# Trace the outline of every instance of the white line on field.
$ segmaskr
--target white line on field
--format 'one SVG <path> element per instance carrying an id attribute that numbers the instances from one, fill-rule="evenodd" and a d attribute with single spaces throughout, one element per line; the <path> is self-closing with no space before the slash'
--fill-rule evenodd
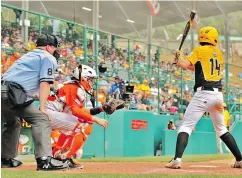
<path id="1" fill-rule="evenodd" d="M 158 168 L 156 169 L 152 169 L 147 171 L 141 172 L 140 173 L 143 174 L 148 174 L 158 172 L 165 170 L 167 169 L 165 168 Z M 139 174 L 139 173 L 138 173 L 138 174 Z"/>
<path id="2" fill-rule="evenodd" d="M 192 167 L 197 168 L 195 167 L 199 168 L 197 167 L 204 168 L 215 168 L 219 166 L 207 165 L 192 165 L 194 166 L 189 166 Z"/>
<path id="3" fill-rule="evenodd" d="M 206 172 L 208 171 L 202 170 L 182 170 L 182 169 L 180 171 L 184 172 L 195 173 Z"/>
<path id="4" fill-rule="evenodd" d="M 136 173 L 139 174 L 148 174 L 155 173 L 163 171 L 169 171 L 167 170 L 175 171 L 173 170 L 184 172 L 195 173 L 208 172 L 204 170 L 190 170 L 178 169 L 174 169 L 162 168 L 158 168 L 156 169 L 152 169 L 147 171 Z"/>

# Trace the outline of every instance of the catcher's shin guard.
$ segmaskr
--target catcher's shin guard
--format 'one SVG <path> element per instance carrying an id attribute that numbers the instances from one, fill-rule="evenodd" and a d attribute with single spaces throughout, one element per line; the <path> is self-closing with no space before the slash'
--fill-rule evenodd
<path id="1" fill-rule="evenodd" d="M 62 157 L 61 154 L 62 151 L 69 149 L 70 146 L 72 142 L 73 137 L 76 133 L 75 130 L 79 128 L 77 127 L 80 127 L 80 123 L 78 122 L 73 130 L 72 134 L 71 135 L 67 135 L 63 133 L 62 132 L 58 139 L 57 144 L 56 142 L 54 149 L 53 147 L 52 153 L 54 157 Z"/>
<path id="2" fill-rule="evenodd" d="M 53 157 L 59 157 L 61 153 L 63 150 L 67 150 L 70 145 L 72 141 L 73 137 L 69 135 L 66 135 L 62 133 L 58 140 L 58 141 L 55 146 L 53 150 L 52 151 Z"/>
<path id="3" fill-rule="evenodd" d="M 64 152 L 64 157 L 68 158 L 72 158 L 76 153 L 79 149 L 80 148 L 82 147 L 86 139 L 84 135 L 81 133 L 75 133 L 77 134 L 73 137 L 71 145 L 70 144 L 70 148 L 65 154 Z"/>
<path id="4" fill-rule="evenodd" d="M 69 147 L 69 149 L 65 154 L 64 152 L 64 157 L 68 158 L 72 158 L 76 153 L 83 145 L 89 135 L 91 134 L 92 130 L 92 125 L 89 125 L 84 129 L 85 130 L 79 133 L 75 133 L 75 135 L 73 135 L 73 138 L 71 143 Z"/>
<path id="5" fill-rule="evenodd" d="M 61 134 L 61 132 L 57 130 L 53 130 L 51 133 L 51 138 L 53 142 L 52 145 L 52 147 L 55 147 L 57 142 L 58 142 L 58 140 Z"/>
<path id="6" fill-rule="evenodd" d="M 53 150 L 52 151 L 53 156 L 55 157 L 56 153 L 61 150 L 62 147 L 65 142 L 65 141 L 67 137 L 66 135 L 62 133 L 59 138 Z"/>

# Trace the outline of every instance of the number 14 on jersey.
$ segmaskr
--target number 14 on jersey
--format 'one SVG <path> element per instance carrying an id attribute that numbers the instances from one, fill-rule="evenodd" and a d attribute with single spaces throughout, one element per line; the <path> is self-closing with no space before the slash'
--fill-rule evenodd
<path id="1" fill-rule="evenodd" d="M 214 73 L 217 69 L 218 73 L 217 73 L 219 77 L 220 73 L 220 65 L 217 59 L 216 58 L 212 58 L 210 59 L 211 67 L 211 72 L 210 70 L 211 73 L 209 74 L 213 75 L 216 73 Z"/>

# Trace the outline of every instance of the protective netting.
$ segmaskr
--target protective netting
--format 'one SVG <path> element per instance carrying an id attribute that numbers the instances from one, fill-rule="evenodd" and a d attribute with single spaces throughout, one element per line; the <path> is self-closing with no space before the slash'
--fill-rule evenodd
<path id="1" fill-rule="evenodd" d="M 171 54 L 173 50 L 178 48 L 185 23 L 185 18 L 178 23 L 157 27 L 152 29 L 152 45 L 147 44 L 147 30 L 139 30 L 139 24 L 133 23 L 134 24 L 126 23 L 134 32 L 123 32 L 123 37 L 106 32 L 98 31 L 97 41 L 94 36 L 97 31 L 80 24 L 74 23 L 64 20 L 29 12 L 28 14 L 29 24 L 27 37 L 23 27 L 24 22 L 21 20 L 25 13 L 18 13 L 22 10 L 2 6 L 2 46 L 1 50 L 2 74 L 23 54 L 35 48 L 35 44 L 38 34 L 43 33 L 54 34 L 60 36 L 64 42 L 62 46 L 61 58 L 55 79 L 56 79 L 55 87 L 69 78 L 71 74 L 73 67 L 80 63 L 89 65 L 95 68 L 101 63 L 105 63 L 107 67 L 107 72 L 103 73 L 99 73 L 100 78 L 95 86 L 97 99 L 99 104 L 106 102 L 110 98 L 119 95 L 122 91 L 116 92 L 111 89 L 115 80 L 123 85 L 128 81 L 130 85 L 134 86 L 134 93 L 131 98 L 129 108 L 134 109 L 147 110 L 155 112 L 174 114 L 185 110 L 192 97 L 193 93 L 194 78 L 192 73 L 178 68 L 171 64 L 172 58 Z M 241 24 L 242 18 L 241 11 L 228 14 L 230 24 L 228 30 L 230 35 L 229 42 L 229 79 L 224 81 L 225 91 L 228 91 L 229 107 L 236 112 L 241 112 L 242 94 L 241 96 L 242 64 L 242 50 Z M 213 24 L 218 30 L 220 34 L 220 43 L 219 48 L 226 53 L 225 38 L 226 34 L 224 28 L 225 19 L 224 15 L 217 15 L 217 16 L 205 18 L 199 18 L 199 27 Z M 192 42 L 191 32 L 182 48 L 187 55 L 191 52 L 192 46 L 197 46 L 197 35 L 196 30 L 193 30 L 194 38 L 194 42 Z M 128 7 L 121 2 L 122 12 L 125 13 Z M 94 52 L 95 45 L 98 49 L 98 53 Z M 187 12 L 180 16 L 187 17 Z M 136 8 L 143 8 L 140 5 Z M 125 37 L 132 37 L 132 40 Z M 114 78 L 119 77 L 120 81 Z M 157 15 L 153 18 L 157 20 Z M 144 19 L 144 24 L 148 19 Z M 120 9 L 120 5 L 116 8 Z M 99 23 L 102 24 L 102 19 Z"/>

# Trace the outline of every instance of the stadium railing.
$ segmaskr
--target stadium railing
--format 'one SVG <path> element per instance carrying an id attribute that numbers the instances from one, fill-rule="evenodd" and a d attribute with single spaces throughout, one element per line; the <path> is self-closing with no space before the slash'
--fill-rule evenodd
<path id="1" fill-rule="evenodd" d="M 1 4 L 2 8 L 2 37 L 9 36 L 13 40 L 18 35 L 14 34 L 19 32 L 25 46 L 23 53 L 28 51 L 34 49 L 34 43 L 38 35 L 42 33 L 54 34 L 59 36 L 64 40 L 61 60 L 64 62 L 75 62 L 90 65 L 96 69 L 98 75 L 103 75 L 107 80 L 112 81 L 115 76 L 118 76 L 124 80 L 128 80 L 131 85 L 136 85 L 137 97 L 140 103 L 146 103 L 148 109 L 163 114 L 176 114 L 184 111 L 191 98 L 194 81 L 191 73 L 177 68 L 171 64 L 172 55 L 172 49 L 167 49 L 154 45 L 150 45 L 151 52 L 148 52 L 149 46 L 146 42 L 130 39 L 99 30 L 92 29 L 84 25 L 34 12 L 28 11 L 4 4 Z M 103 62 L 107 65 L 107 72 L 103 74 L 98 74 L 98 65 Z M 13 47 L 5 48 L 2 43 L 2 51 L 6 51 L 7 55 L 10 56 L 11 52 L 17 51 Z M 24 24 L 22 20 L 25 13 L 28 13 L 29 24 Z M 148 84 L 143 84 L 147 79 L 149 87 L 144 86 Z M 98 82 L 96 82 L 96 89 L 98 92 Z M 25 33 L 25 28 L 28 28 L 28 34 Z M 159 93 L 158 88 L 161 90 Z M 98 101 L 98 95 L 96 100 Z"/>

